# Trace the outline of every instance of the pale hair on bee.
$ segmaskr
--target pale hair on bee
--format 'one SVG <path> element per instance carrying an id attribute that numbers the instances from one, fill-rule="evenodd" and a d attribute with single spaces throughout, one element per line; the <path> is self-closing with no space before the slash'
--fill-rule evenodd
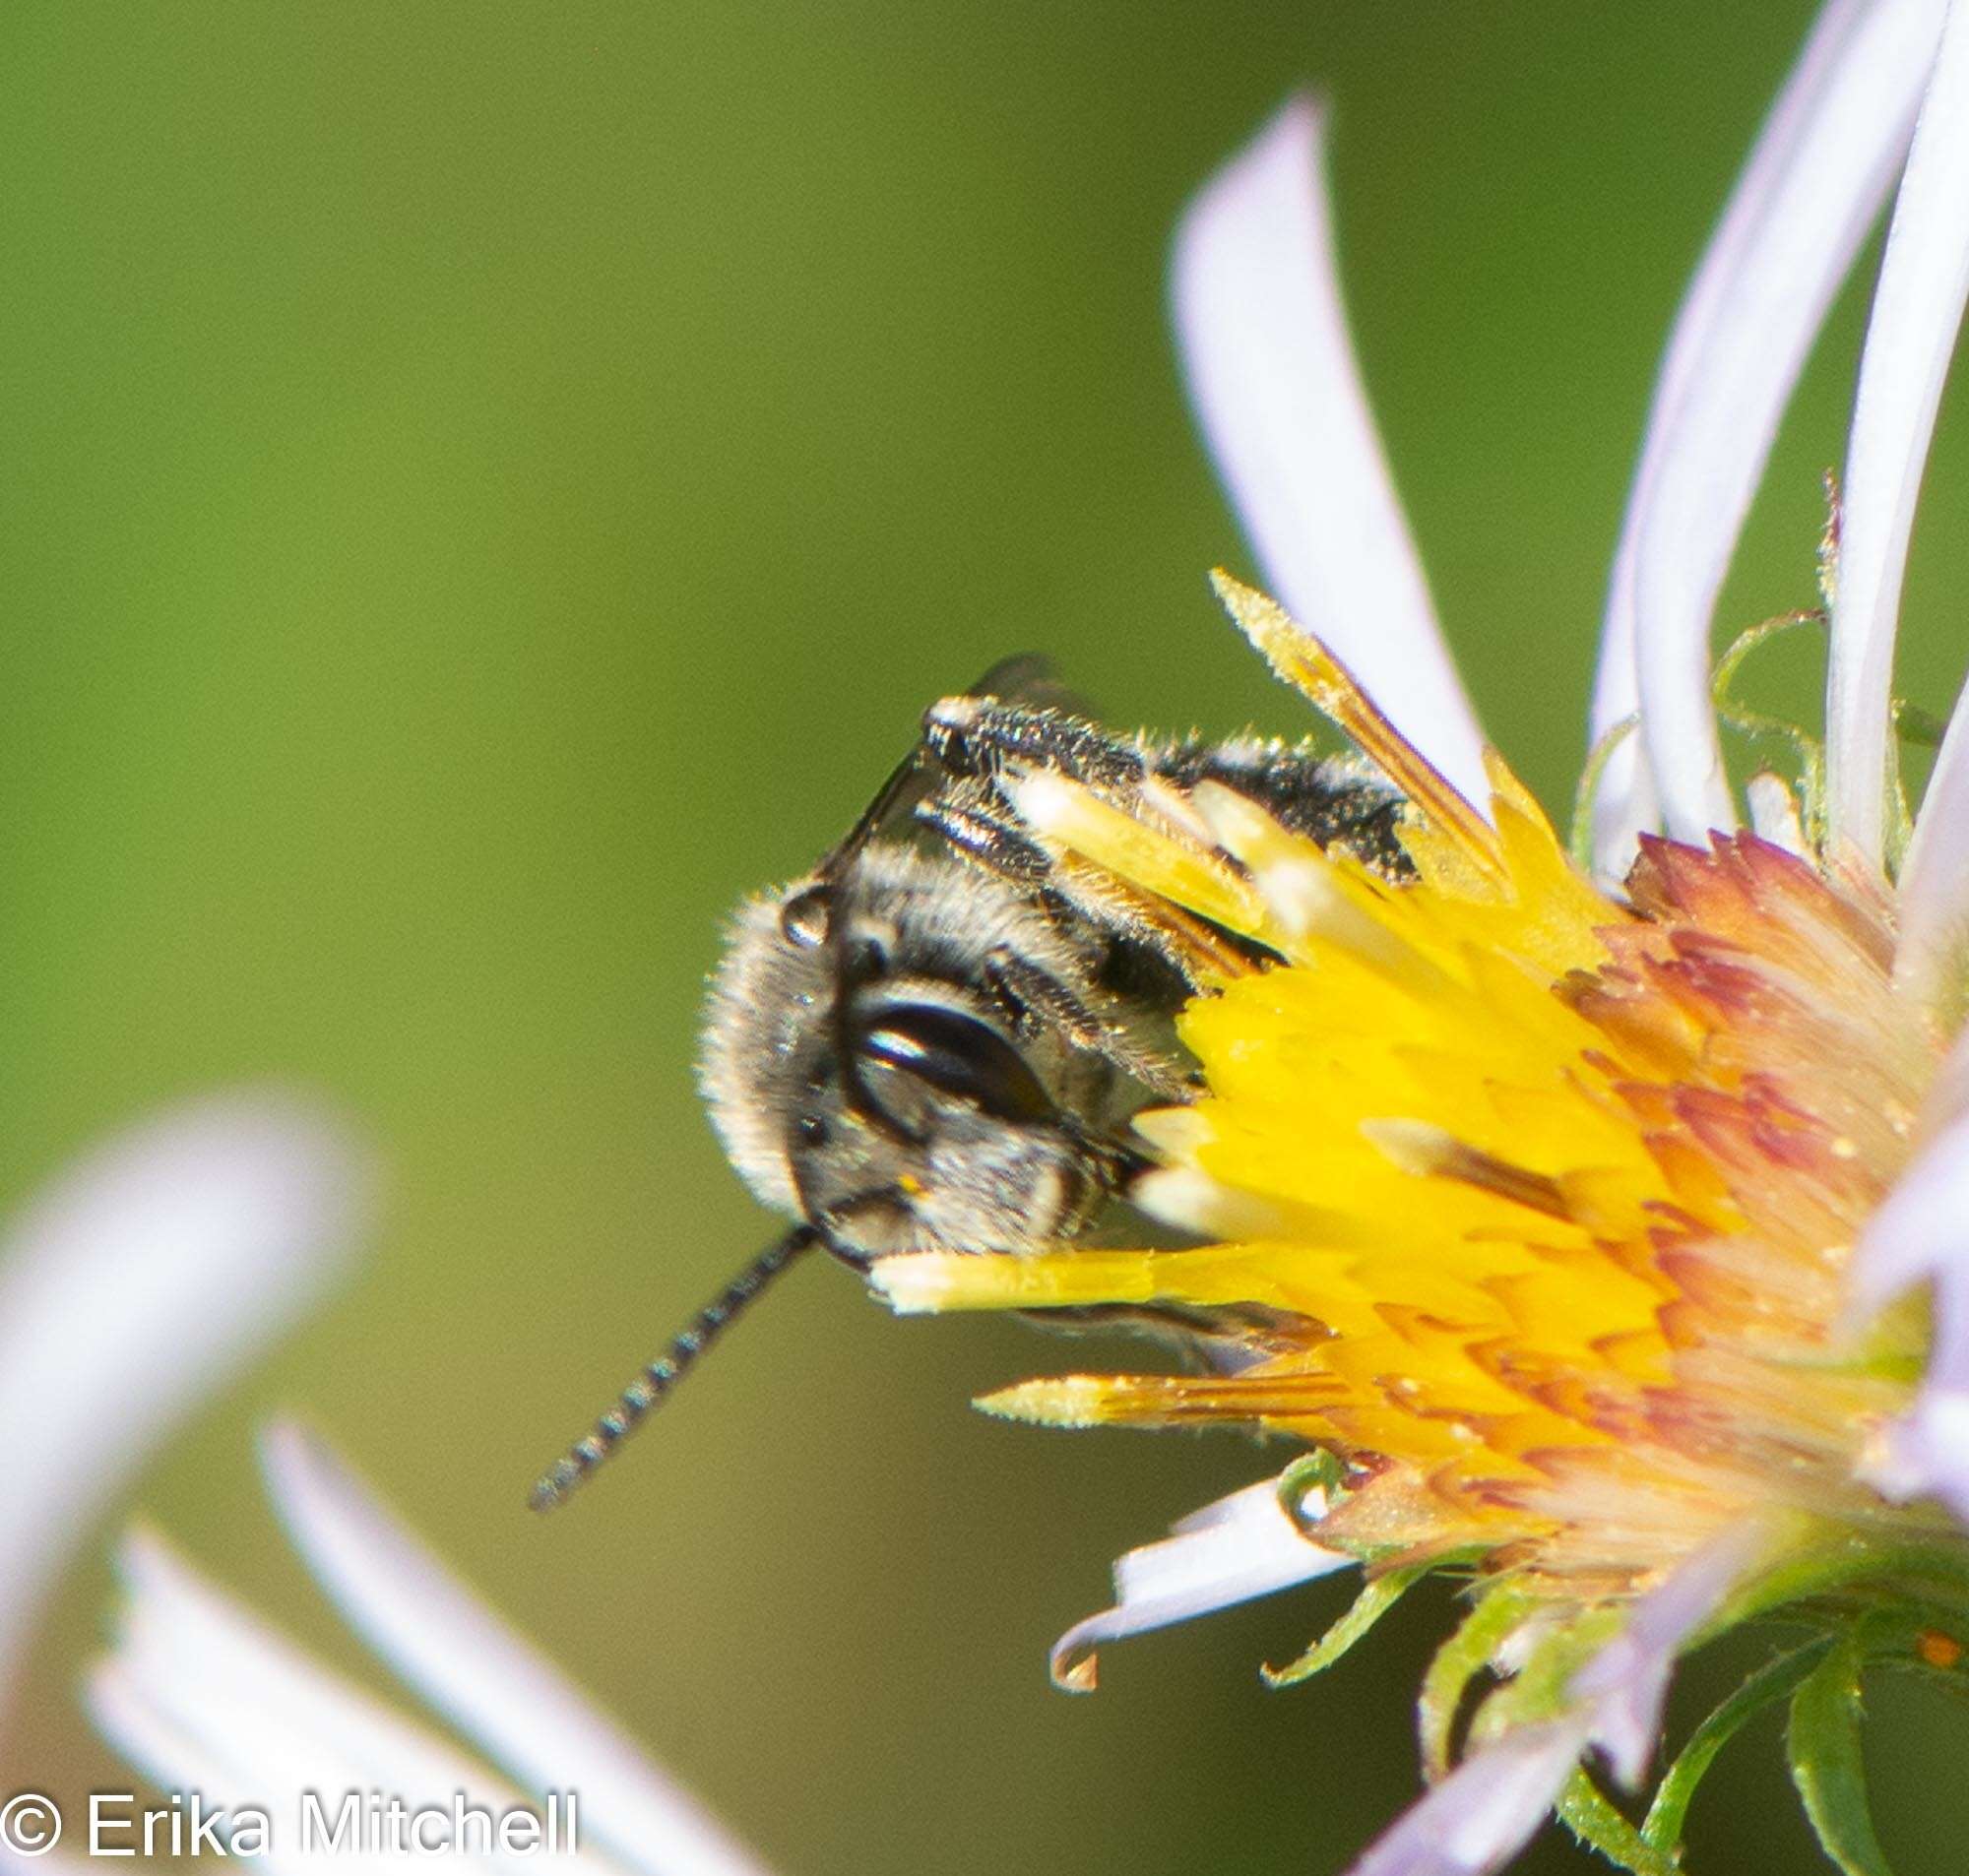
<path id="1" fill-rule="evenodd" d="M 1135 814 L 1181 815 L 1188 790 L 1211 782 L 1253 798 L 1285 826 L 1400 875 L 1399 797 L 1353 762 L 1259 738 L 1162 740 L 1113 734 L 1064 707 L 1042 661 L 1021 657 L 926 712 L 920 740 L 847 835 L 808 874 L 741 906 L 711 985 L 699 1066 L 703 1098 L 730 1162 L 760 1202 L 795 1221 L 711 1301 L 532 1490 L 536 1509 L 561 1503 L 669 1393 L 717 1337 L 790 1264 L 816 1245 L 857 1270 L 882 1258 L 929 1250 L 1012 1256 L 1080 1239 L 1152 1164 L 1128 1130 L 1142 1106 L 1189 1099 L 1195 1087 L 1174 1021 L 1213 959 L 1263 962 L 1261 948 L 1193 916 L 1146 903 L 1097 870 L 1053 857 L 1022 823 L 1012 793 L 1034 776 L 1055 776 Z"/>

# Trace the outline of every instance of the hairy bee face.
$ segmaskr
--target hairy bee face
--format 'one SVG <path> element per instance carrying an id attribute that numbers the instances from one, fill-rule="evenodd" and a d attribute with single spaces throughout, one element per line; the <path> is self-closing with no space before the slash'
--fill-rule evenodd
<path id="1" fill-rule="evenodd" d="M 1409 864 L 1396 837 L 1400 803 L 1384 785 L 1294 744 L 1117 737 L 1077 717 L 996 698 L 1037 673 L 1016 659 L 927 713 L 921 741 L 811 875 L 741 907 L 712 987 L 699 1067 L 706 1104 L 730 1158 L 756 1196 L 795 1223 L 733 1278 L 535 1487 L 536 1506 L 556 1505 L 670 1394 L 711 1344 L 796 1258 L 819 1245 L 857 1268 L 888 1255 L 931 1251 L 1016 1255 L 1077 1238 L 1149 1162 L 1128 1143 L 1130 1117 L 1147 1101 L 1183 1102 L 1195 1089 L 1175 1017 L 1212 971 L 1262 965 L 1262 948 L 1191 917 L 1171 921 L 1050 854 L 1024 827 L 1008 779 L 1047 770 L 1132 814 L 1164 812 L 1206 782 L 1248 794 L 1287 827 L 1398 877 Z M 1193 1337 L 1194 1324 L 1149 1307 L 1132 1313 L 1162 1330 Z"/>
<path id="2" fill-rule="evenodd" d="M 1022 970 L 1080 987 L 1086 961 L 1027 896 L 948 855 L 878 845 L 833 880 L 807 879 L 744 907 L 713 990 L 701 1072 L 708 1107 L 731 1160 L 761 1200 L 819 1226 L 835 1252 L 855 1262 L 920 1249 L 1016 1253 L 1074 1232 L 1113 1187 L 1116 1156 L 1090 1131 L 1113 1107 L 1119 1076 L 1102 1056 L 1069 1047 L 1031 1018 L 1007 986 Z"/>

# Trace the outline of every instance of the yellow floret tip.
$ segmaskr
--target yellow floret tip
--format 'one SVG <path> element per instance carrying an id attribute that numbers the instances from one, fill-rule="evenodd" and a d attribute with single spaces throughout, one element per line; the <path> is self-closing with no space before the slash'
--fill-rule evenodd
<path id="1" fill-rule="evenodd" d="M 1094 1427 L 1108 1421 L 1101 1408 L 1112 1387 L 1101 1377 L 1083 1375 L 1034 1380 L 1011 1386 L 978 1398 L 974 1404 L 982 1411 L 1011 1421 L 1072 1429 Z"/>

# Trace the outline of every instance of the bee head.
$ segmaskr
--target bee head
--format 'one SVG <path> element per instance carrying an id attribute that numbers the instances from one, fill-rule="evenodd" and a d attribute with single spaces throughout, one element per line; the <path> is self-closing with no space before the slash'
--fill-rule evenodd
<path id="1" fill-rule="evenodd" d="M 1020 1251 L 1078 1227 L 1112 1185 L 1109 1157 L 1074 1118 L 1091 1066 L 1029 1024 L 994 985 L 993 959 L 1009 952 L 1071 968 L 1060 941 L 1029 901 L 949 857 L 877 845 L 837 878 L 813 877 L 745 907 L 714 985 L 702 1064 L 706 1101 L 732 1162 L 763 1201 L 814 1224 L 836 1254 L 853 1263 L 911 1250 Z"/>

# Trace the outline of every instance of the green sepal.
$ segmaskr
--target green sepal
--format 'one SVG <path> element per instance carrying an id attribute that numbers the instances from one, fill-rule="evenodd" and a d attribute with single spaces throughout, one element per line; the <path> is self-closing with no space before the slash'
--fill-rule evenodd
<path id="1" fill-rule="evenodd" d="M 1678 1876 L 1678 1858 L 1651 1845 L 1630 1821 L 1610 1801 L 1582 1767 L 1572 1773 L 1555 1805 L 1556 1815 L 1584 1846 L 1594 1851 L 1630 1876 Z"/>
<path id="2" fill-rule="evenodd" d="M 1644 1841 L 1653 1850 L 1673 1856 L 1679 1854 L 1683 1824 L 1695 1789 L 1724 1746 L 1750 1720 L 1769 1707 L 1792 1696 L 1802 1682 L 1820 1664 L 1833 1646 L 1832 1637 L 1821 1637 L 1771 1660 L 1754 1672 L 1700 1722 L 1658 1782 L 1640 1833 Z"/>
<path id="3" fill-rule="evenodd" d="M 1711 687 L 1712 702 L 1720 719 L 1750 737 L 1775 736 L 1792 743 L 1800 763 L 1800 804 L 1806 837 L 1815 850 L 1822 844 L 1825 834 L 1825 759 L 1823 744 L 1801 726 L 1745 707 L 1734 696 L 1734 679 L 1748 655 L 1774 638 L 1802 626 L 1826 627 L 1828 615 L 1824 610 L 1789 612 L 1760 622 L 1740 634 L 1714 668 Z"/>
<path id="4" fill-rule="evenodd" d="M 1576 788 L 1568 834 L 1568 855 L 1581 874 L 1592 875 L 1594 858 L 1594 819 L 1599 791 L 1612 757 L 1625 740 L 1639 731 L 1639 714 L 1631 714 L 1611 726 L 1591 747 Z"/>
<path id="5" fill-rule="evenodd" d="M 1418 1703 L 1420 1740 L 1426 1777 L 1433 1783 L 1449 1771 L 1455 1723 L 1471 1680 L 1488 1666 L 1494 1650 L 1535 1606 L 1534 1598 L 1505 1580 L 1488 1586 L 1460 1625 L 1437 1650 L 1426 1671 Z"/>
<path id="6" fill-rule="evenodd" d="M 1886 1546 L 1852 1538 L 1835 1547 L 1811 1540 L 1810 1526 L 1804 1526 L 1792 1561 L 1757 1576 L 1725 1601 L 1723 1607 L 1697 1631 L 1684 1653 L 1750 1620 L 1810 1604 L 1837 1604 L 1865 1610 L 1870 1635 L 1886 1632 L 1879 1627 L 1896 1609 L 1951 1631 L 1969 1624 L 1969 1548 L 1957 1541 L 1933 1539 Z"/>
<path id="7" fill-rule="evenodd" d="M 1541 1639 L 1513 1673 L 1491 1692 L 1471 1720 L 1469 1745 L 1479 1745 L 1509 1731 L 1558 1719 L 1576 1705 L 1570 1687 L 1576 1674 L 1621 1630 L 1628 1618 L 1628 1609 L 1618 1604 L 1586 1609 Z"/>
<path id="8" fill-rule="evenodd" d="M 1346 1493 L 1346 1468 L 1337 1455 L 1322 1447 L 1294 1461 L 1282 1472 L 1276 1484 L 1277 1501 L 1287 1518 L 1306 1536 L 1321 1541 L 1319 1524 Z M 1303 1502 L 1308 1492 L 1316 1489 L 1323 1492 L 1325 1503 L 1318 1517 L 1306 1515 Z"/>
<path id="9" fill-rule="evenodd" d="M 1302 1682 L 1332 1665 L 1359 1642 L 1410 1588 L 1436 1567 L 1428 1563 L 1397 1568 L 1366 1584 L 1347 1609 L 1309 1648 L 1283 1668 L 1261 1667 L 1260 1672 L 1265 1685 L 1275 1689 Z"/>
<path id="10" fill-rule="evenodd" d="M 1864 1654 L 1856 1638 L 1839 1641 L 1801 1682 L 1792 1697 L 1786 1740 L 1792 1776 L 1820 1845 L 1845 1876 L 1891 1876 L 1874 1832 L 1867 1801 L 1860 1732 L 1862 1710 L 1860 1682 Z"/>

